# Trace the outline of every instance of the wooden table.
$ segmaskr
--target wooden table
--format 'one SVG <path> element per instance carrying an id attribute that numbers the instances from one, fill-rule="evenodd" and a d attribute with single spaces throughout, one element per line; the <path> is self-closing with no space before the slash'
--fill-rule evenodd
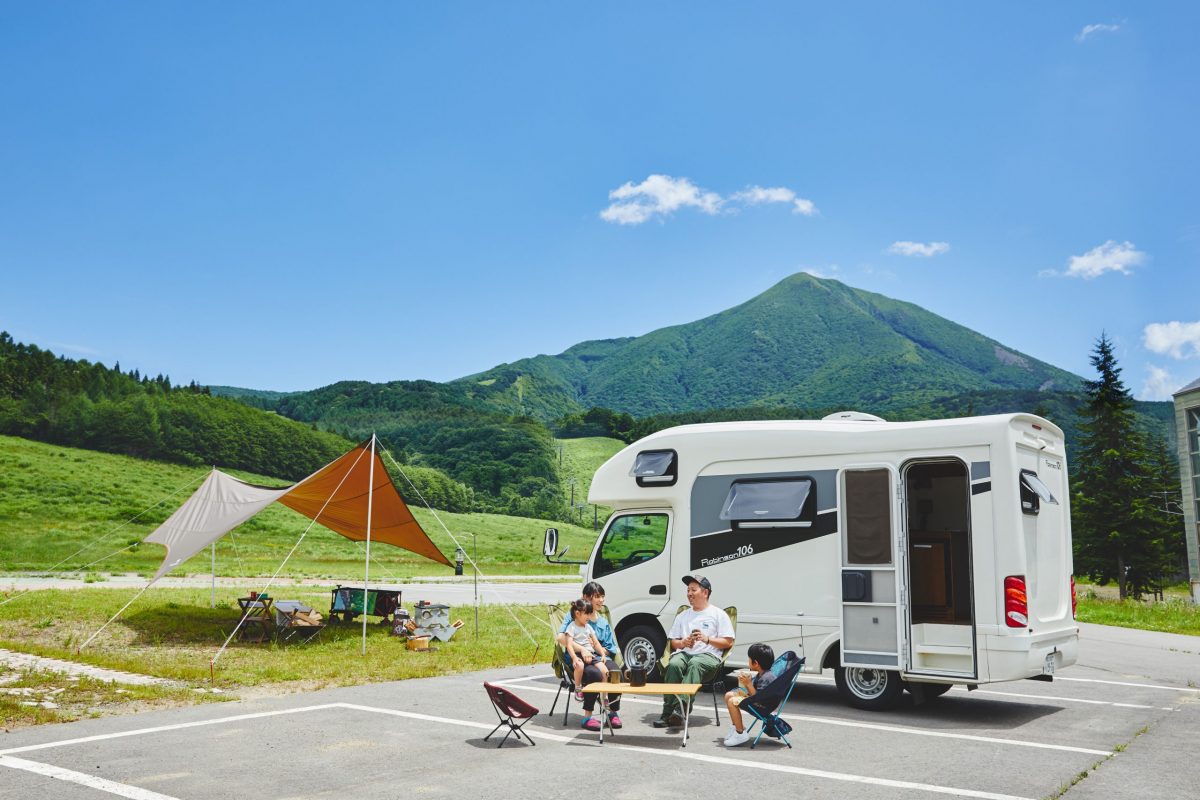
<path id="1" fill-rule="evenodd" d="M 275 626 L 272 597 L 261 597 L 256 598 L 246 597 L 236 599 L 243 615 L 238 640 L 259 643 L 270 640 L 274 632 Z"/>
<path id="2" fill-rule="evenodd" d="M 681 747 L 686 747 L 688 735 L 689 711 L 690 702 L 701 689 L 701 684 L 648 683 L 641 686 L 633 686 L 628 683 L 613 683 L 595 682 L 582 687 L 581 692 L 599 694 L 603 704 L 605 695 L 611 694 L 634 695 L 655 695 L 659 696 L 674 695 L 679 698 L 684 720 L 684 727 Z M 600 744 L 603 744 L 604 725 L 608 723 L 610 732 L 615 733 L 608 721 L 609 715 L 601 710 Z"/>

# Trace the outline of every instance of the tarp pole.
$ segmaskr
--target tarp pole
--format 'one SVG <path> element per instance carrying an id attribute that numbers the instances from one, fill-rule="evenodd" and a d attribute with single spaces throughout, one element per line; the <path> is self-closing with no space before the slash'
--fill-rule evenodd
<path id="1" fill-rule="evenodd" d="M 376 438 L 374 432 L 372 433 L 369 470 L 368 509 L 367 509 L 365 566 L 363 600 L 362 654 L 366 656 L 366 638 L 368 597 L 371 532 L 375 455 Z"/>

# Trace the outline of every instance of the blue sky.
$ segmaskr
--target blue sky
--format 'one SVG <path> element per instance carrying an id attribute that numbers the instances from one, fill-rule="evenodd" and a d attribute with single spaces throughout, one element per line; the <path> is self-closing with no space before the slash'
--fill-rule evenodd
<path id="1" fill-rule="evenodd" d="M 1089 353 L 1102 330 L 1115 340 L 1127 383 L 1138 397 L 1160 399 L 1200 375 L 1200 158 L 1200 7 L 1190 3 L 798 4 L 356 4 L 0 3 L 0 329 L 54 351 L 187 381 L 295 391 L 341 380 L 450 379 L 538 353 L 556 353 L 581 340 L 636 335 L 732 307 L 802 269 L 920 305 L 1029 354 L 1090 378 Z"/>

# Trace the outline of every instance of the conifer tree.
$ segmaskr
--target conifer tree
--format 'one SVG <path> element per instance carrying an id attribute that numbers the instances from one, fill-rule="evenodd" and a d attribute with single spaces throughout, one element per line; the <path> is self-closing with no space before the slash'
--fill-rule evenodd
<path id="1" fill-rule="evenodd" d="M 1074 468 L 1072 515 L 1076 571 L 1102 583 L 1117 582 L 1121 599 L 1139 596 L 1159 583 L 1173 561 L 1169 539 L 1169 527 L 1152 494 L 1162 479 L 1155 476 L 1155 462 L 1144 435 L 1136 428 L 1133 399 L 1121 379 L 1111 340 L 1102 332 L 1090 361 L 1100 374 L 1097 380 L 1085 382 L 1086 404 L 1080 409 L 1081 433 Z"/>

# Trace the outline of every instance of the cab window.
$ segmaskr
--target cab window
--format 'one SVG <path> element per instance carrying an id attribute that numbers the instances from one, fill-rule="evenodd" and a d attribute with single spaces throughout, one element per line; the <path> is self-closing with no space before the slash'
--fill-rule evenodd
<path id="1" fill-rule="evenodd" d="M 669 517 L 664 513 L 622 515 L 615 518 L 607 529 L 597 555 L 593 576 L 598 578 L 647 561 L 661 554 L 666 544 Z"/>

